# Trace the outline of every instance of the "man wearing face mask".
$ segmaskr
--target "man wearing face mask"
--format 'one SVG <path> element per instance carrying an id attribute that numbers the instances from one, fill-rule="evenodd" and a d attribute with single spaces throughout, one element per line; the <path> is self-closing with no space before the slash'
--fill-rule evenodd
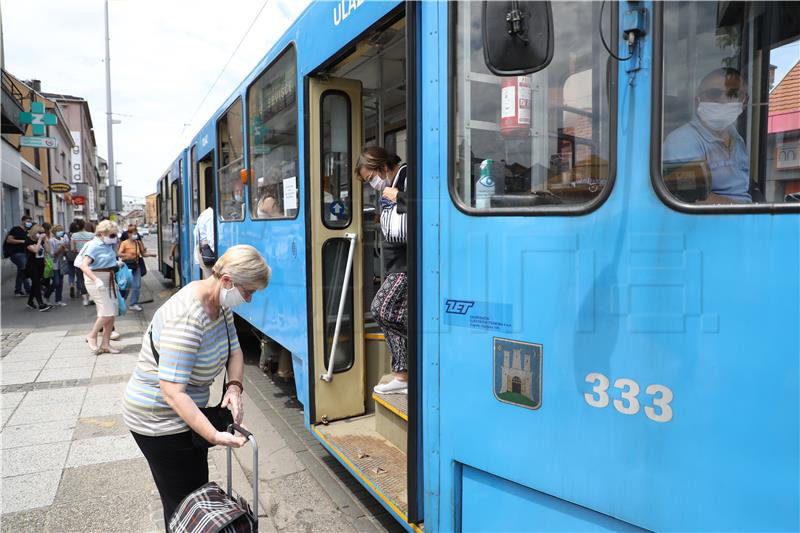
<path id="1" fill-rule="evenodd" d="M 26 241 L 28 236 L 28 232 L 33 226 L 32 218 L 26 215 L 21 218 L 21 225 L 13 227 L 8 233 L 5 242 L 5 255 L 10 258 L 17 269 L 14 294 L 17 296 L 25 296 L 30 293 L 31 287 L 30 283 L 25 273 L 27 256 L 26 251 Z"/>
<path id="2" fill-rule="evenodd" d="M 733 68 L 721 68 L 712 71 L 701 80 L 697 91 L 695 115 L 691 121 L 670 133 L 665 140 L 663 151 L 663 164 L 675 164 L 705 162 L 711 174 L 710 191 L 705 203 L 750 203 L 752 199 L 750 194 L 749 161 L 746 144 L 736 128 L 736 121 L 743 111 L 747 100 L 740 73 Z"/>
<path id="3" fill-rule="evenodd" d="M 230 248 L 214 263 L 211 277 L 189 283 L 174 295 L 157 310 L 149 326 L 134 370 L 126 389 L 123 401 L 123 419 L 147 461 L 160 495 L 166 524 L 184 496 L 208 482 L 208 447 L 196 445 L 199 436 L 209 444 L 238 448 L 245 444 L 245 438 L 216 427 L 200 409 L 208 404 L 211 386 L 216 376 L 226 368 L 227 374 L 221 407 L 229 409 L 234 421 L 240 424 L 243 418 L 242 398 L 243 352 L 239 343 L 232 310 L 239 305 L 250 301 L 256 291 L 266 288 L 271 278 L 271 269 L 255 248 L 248 245 L 237 245 Z"/>

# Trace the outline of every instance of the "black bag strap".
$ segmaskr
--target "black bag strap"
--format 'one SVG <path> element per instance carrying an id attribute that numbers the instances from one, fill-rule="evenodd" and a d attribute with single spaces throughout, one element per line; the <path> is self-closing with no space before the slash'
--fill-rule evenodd
<path id="1" fill-rule="evenodd" d="M 223 306 L 222 308 L 223 317 L 228 344 L 228 356 L 225 363 L 225 375 L 223 383 L 223 397 L 227 387 L 227 367 L 231 354 L 231 343 L 228 325 L 227 322 L 227 315 Z M 152 352 L 157 365 L 160 363 L 160 356 L 154 345 L 152 327 L 152 322 L 148 332 Z"/>

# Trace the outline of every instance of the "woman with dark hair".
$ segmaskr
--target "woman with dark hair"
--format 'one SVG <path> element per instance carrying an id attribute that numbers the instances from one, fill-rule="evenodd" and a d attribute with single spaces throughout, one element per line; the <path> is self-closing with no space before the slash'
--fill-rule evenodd
<path id="1" fill-rule="evenodd" d="M 386 277 L 374 298 L 371 307 L 371 311 L 384 333 L 391 355 L 392 379 L 374 386 L 374 392 L 381 394 L 407 394 L 408 359 L 407 354 L 407 287 L 406 242 L 385 242 L 383 248 L 383 259 Z M 382 209 L 391 208 L 395 203 L 397 212 L 401 214 L 406 213 L 406 189 L 407 167 L 396 154 L 391 153 L 380 147 L 374 146 L 365 148 L 360 155 L 356 164 L 354 173 L 356 178 L 363 182 L 368 182 L 381 196 Z"/>

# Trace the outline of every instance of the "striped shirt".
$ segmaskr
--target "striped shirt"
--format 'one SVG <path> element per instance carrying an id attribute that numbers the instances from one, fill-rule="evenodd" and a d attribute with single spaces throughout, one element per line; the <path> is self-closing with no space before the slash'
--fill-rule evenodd
<path id="1" fill-rule="evenodd" d="M 190 283 L 173 296 L 158 309 L 142 339 L 142 346 L 136 367 L 127 385 L 123 402 L 123 417 L 128 428 L 137 433 L 150 436 L 170 435 L 186 431 L 190 428 L 164 400 L 159 384 L 159 380 L 185 384 L 185 391 L 200 408 L 208 404 L 210 387 L 214 379 L 226 366 L 228 354 L 228 333 L 230 337 L 230 350 L 234 351 L 240 348 L 234 325 L 232 312 L 226 309 L 216 320 L 211 321 L 194 293 L 195 283 Z M 159 354 L 159 363 L 155 361 L 148 332 L 152 329 L 153 342 Z"/>

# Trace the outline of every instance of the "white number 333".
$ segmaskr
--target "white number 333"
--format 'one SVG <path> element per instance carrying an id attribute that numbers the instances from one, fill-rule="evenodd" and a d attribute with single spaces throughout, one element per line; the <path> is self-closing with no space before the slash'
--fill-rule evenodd
<path id="1" fill-rule="evenodd" d="M 644 411 L 647 417 L 656 422 L 669 422 L 673 415 L 670 404 L 673 398 L 673 393 L 668 387 L 657 384 L 652 384 L 646 387 L 645 392 L 650 398 L 652 405 L 644 405 Z M 614 383 L 614 388 L 618 390 L 621 399 L 613 399 L 614 408 L 622 414 L 631 415 L 638 413 L 640 409 L 639 397 L 640 387 L 635 381 L 625 378 L 619 378 Z M 586 376 L 585 381 L 592 384 L 592 392 L 584 393 L 584 399 L 588 405 L 598 408 L 604 408 L 608 406 L 610 399 L 608 391 L 610 384 L 609 379 L 603 374 L 592 372 Z"/>

